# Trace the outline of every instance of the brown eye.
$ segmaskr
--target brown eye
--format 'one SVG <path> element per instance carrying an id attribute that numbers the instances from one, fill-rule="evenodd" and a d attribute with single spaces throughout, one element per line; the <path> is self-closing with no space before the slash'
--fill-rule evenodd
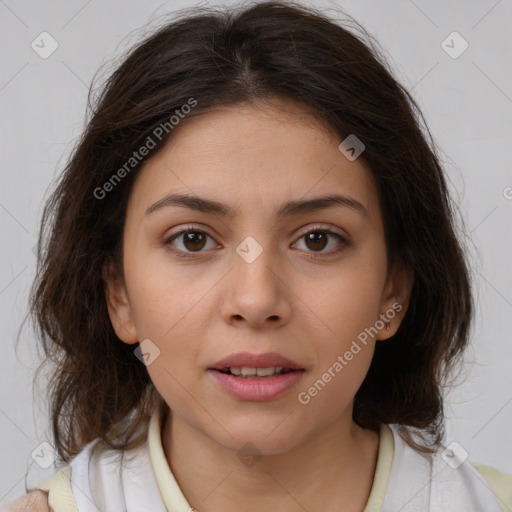
<path id="1" fill-rule="evenodd" d="M 299 238 L 299 240 L 304 240 L 304 244 L 307 252 L 326 254 L 334 254 L 339 252 L 349 245 L 347 240 L 339 234 L 327 229 L 316 229 L 310 231 Z M 338 245 L 334 244 L 334 248 L 330 250 L 324 250 L 330 243 L 332 239 L 338 240 Z"/>
<path id="2" fill-rule="evenodd" d="M 305 237 L 306 244 L 309 249 L 316 251 L 324 249 L 327 244 L 328 240 L 328 236 L 324 233 L 319 231 L 315 231 L 307 234 L 303 237 Z"/>
<path id="3" fill-rule="evenodd" d="M 208 234 L 203 231 L 196 229 L 187 229 L 189 230 L 184 230 L 177 233 L 168 238 L 164 243 L 170 246 L 173 251 L 178 255 L 186 257 L 194 253 L 202 253 L 207 244 L 208 239 L 213 240 Z M 216 244 L 212 244 L 213 248 Z"/>
<path id="4" fill-rule="evenodd" d="M 188 232 L 183 234 L 183 241 L 184 245 L 188 250 L 195 251 L 201 250 L 204 247 L 206 238 L 202 232 Z"/>

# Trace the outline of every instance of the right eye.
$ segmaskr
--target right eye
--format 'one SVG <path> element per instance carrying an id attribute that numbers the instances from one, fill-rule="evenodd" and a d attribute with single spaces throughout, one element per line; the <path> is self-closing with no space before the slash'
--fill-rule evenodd
<path id="1" fill-rule="evenodd" d="M 208 238 L 213 241 L 213 239 L 204 231 L 190 227 L 185 230 L 180 231 L 174 234 L 164 241 L 164 245 L 169 246 L 170 250 L 179 257 L 189 258 L 194 257 L 194 253 L 200 253 L 205 246 Z M 179 242 L 180 248 L 176 248 L 173 242 Z"/>

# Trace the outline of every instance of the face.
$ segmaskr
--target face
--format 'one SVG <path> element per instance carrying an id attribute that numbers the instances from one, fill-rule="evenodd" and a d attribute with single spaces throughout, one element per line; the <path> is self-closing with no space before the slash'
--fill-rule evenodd
<path id="1" fill-rule="evenodd" d="M 107 300 L 110 317 L 119 339 L 128 344 L 142 343 L 149 355 L 147 370 L 156 388 L 174 413 L 172 419 L 234 451 L 249 441 L 265 454 L 284 452 L 337 423 L 351 423 L 353 397 L 368 372 L 376 341 L 394 335 L 405 312 L 407 281 L 400 270 L 388 269 L 382 216 L 372 175 L 360 158 L 350 162 L 338 148 L 340 139 L 292 103 L 280 102 L 279 107 L 239 105 L 209 112 L 182 124 L 164 148 L 147 162 L 136 181 L 127 207 L 123 251 L 125 280 L 108 281 Z M 339 196 L 337 200 L 312 202 L 312 199 Z M 193 196 L 216 204 L 189 200 Z M 171 195 L 188 196 L 178 200 Z"/>

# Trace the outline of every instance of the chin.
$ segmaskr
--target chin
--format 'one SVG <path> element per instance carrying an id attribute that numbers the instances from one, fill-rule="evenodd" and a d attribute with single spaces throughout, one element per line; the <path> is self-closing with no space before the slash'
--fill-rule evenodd
<path id="1" fill-rule="evenodd" d="M 231 423 L 222 423 L 226 431 L 221 428 L 221 435 L 210 436 L 226 448 L 231 450 L 239 454 L 246 453 L 250 455 L 275 455 L 287 452 L 292 449 L 300 443 L 300 433 L 295 426 L 282 424 L 283 417 L 279 417 L 279 421 L 259 421 L 254 418 L 249 418 Z"/>

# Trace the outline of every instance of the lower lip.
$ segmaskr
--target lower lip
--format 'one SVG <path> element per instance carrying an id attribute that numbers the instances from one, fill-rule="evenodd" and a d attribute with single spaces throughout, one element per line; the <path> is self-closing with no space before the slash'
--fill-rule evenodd
<path id="1" fill-rule="evenodd" d="M 209 369 L 208 371 L 213 377 L 222 389 L 236 398 L 249 401 L 267 401 L 275 399 L 290 389 L 299 382 L 304 372 L 302 370 L 292 371 L 277 376 L 267 377 L 243 378 L 220 372 L 215 370 Z"/>

